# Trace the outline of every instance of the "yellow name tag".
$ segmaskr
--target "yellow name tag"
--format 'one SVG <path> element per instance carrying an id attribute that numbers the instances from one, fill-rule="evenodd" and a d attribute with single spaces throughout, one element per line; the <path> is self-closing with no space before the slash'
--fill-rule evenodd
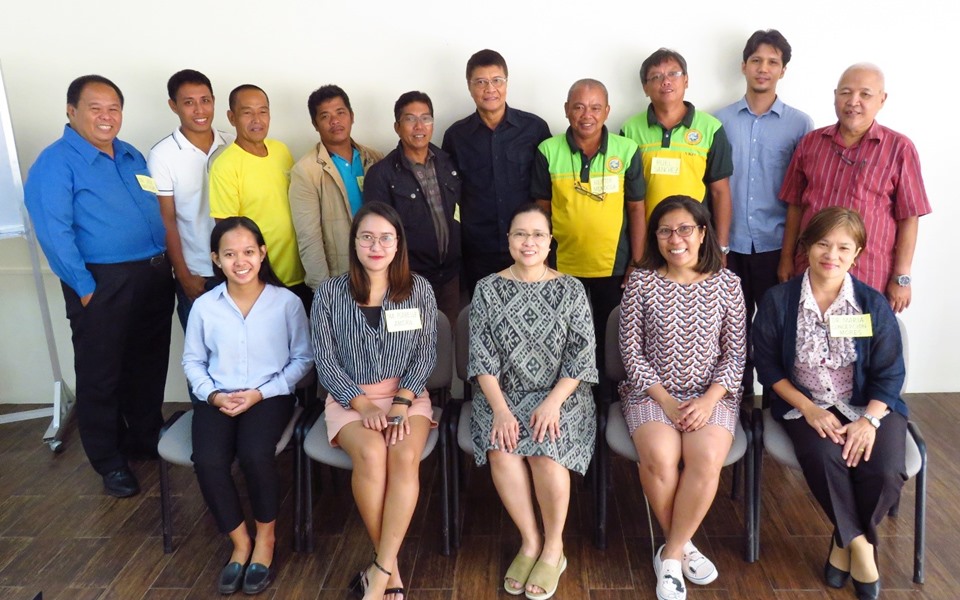
<path id="1" fill-rule="evenodd" d="M 362 193 L 363 189 L 364 181 L 364 176 L 362 175 L 356 177 L 356 181 L 359 189 Z"/>
<path id="2" fill-rule="evenodd" d="M 152 177 L 145 175 L 137 174 L 136 177 L 140 185 L 143 190 L 151 193 L 158 194 L 159 191 L 154 179 Z"/>
<path id="3" fill-rule="evenodd" d="M 615 175 L 606 175 L 604 176 L 591 176 L 590 181 L 591 191 L 596 194 L 605 193 L 618 193 L 620 190 L 619 181 L 619 177 Z"/>
<path id="4" fill-rule="evenodd" d="M 419 309 L 414 308 L 408 309 L 394 309 L 385 311 L 387 332 L 400 332 L 421 329 L 422 323 Z"/>
<path id="5" fill-rule="evenodd" d="M 654 157 L 651 164 L 651 174 L 678 176 L 680 173 L 681 162 L 679 158 L 672 158 Z"/>
<path id="6" fill-rule="evenodd" d="M 872 322 L 870 313 L 861 315 L 835 315 L 829 317 L 830 337 L 872 337 Z"/>
<path id="7" fill-rule="evenodd" d="M 454 215 L 453 217 L 455 221 L 459 223 L 460 221 L 460 212 L 459 203 L 457 203 L 456 205 L 455 203 Z"/>

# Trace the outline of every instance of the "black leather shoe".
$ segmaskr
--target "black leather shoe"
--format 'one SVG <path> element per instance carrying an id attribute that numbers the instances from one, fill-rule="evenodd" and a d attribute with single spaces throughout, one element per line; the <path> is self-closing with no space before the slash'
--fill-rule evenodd
<path id="1" fill-rule="evenodd" d="M 239 591 L 242 585 L 244 574 L 244 565 L 238 562 L 231 562 L 224 566 L 220 573 L 218 588 L 220 594 L 229 595 Z"/>
<path id="2" fill-rule="evenodd" d="M 860 582 L 853 578 L 853 584 L 858 600 L 875 600 L 878 598 L 881 586 L 879 580 L 869 583 Z"/>
<path id="3" fill-rule="evenodd" d="M 844 571 L 832 565 L 829 561 L 829 556 L 824 567 L 824 578 L 827 585 L 833 588 L 840 589 L 845 586 L 850 577 L 850 573 L 848 571 Z"/>
<path id="4" fill-rule="evenodd" d="M 274 573 L 272 568 L 259 563 L 251 563 L 247 568 L 244 576 L 242 590 L 244 594 L 251 595 L 259 594 L 272 584 Z"/>
<path id="5" fill-rule="evenodd" d="M 139 484 L 135 476 L 129 468 L 125 466 L 108 473 L 102 476 L 103 480 L 104 488 L 107 494 L 119 498 L 123 498 L 133 496 L 140 492 Z"/>

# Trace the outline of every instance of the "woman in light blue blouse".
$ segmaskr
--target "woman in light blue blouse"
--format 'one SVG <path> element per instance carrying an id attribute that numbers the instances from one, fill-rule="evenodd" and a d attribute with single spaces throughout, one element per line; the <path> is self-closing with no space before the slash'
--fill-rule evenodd
<path id="1" fill-rule="evenodd" d="M 191 311 L 185 335 L 183 366 L 195 398 L 207 399 L 195 403 L 192 424 L 194 466 L 203 496 L 221 532 L 228 535 L 233 544 L 232 556 L 219 575 L 219 592 L 226 595 L 242 589 L 246 594 L 258 594 L 271 584 L 276 519 L 279 505 L 279 480 L 275 463 L 275 448 L 293 412 L 295 386 L 309 371 L 311 364 L 307 319 L 301 301 L 281 284 L 270 266 L 262 233 L 253 221 L 245 217 L 230 217 L 216 224 L 211 236 L 212 257 L 218 275 L 227 280 L 197 299 Z M 230 467 L 236 457 L 245 476 L 256 525 L 256 537 L 252 540 L 246 526 Z"/>
<path id="2" fill-rule="evenodd" d="M 425 385 L 436 364 L 436 302 L 428 281 L 409 271 L 406 242 L 399 215 L 387 204 L 373 202 L 366 204 L 355 214 L 350 233 L 349 272 L 322 282 L 317 289 L 312 310 L 313 342 L 319 382 L 329 393 L 324 411 L 330 444 L 344 448 L 353 461 L 352 486 L 356 503 L 376 552 L 374 561 L 354 579 L 351 587 L 367 600 L 400 600 L 405 595 L 396 558 L 419 496 L 419 461 L 431 427 L 436 427 Z"/>

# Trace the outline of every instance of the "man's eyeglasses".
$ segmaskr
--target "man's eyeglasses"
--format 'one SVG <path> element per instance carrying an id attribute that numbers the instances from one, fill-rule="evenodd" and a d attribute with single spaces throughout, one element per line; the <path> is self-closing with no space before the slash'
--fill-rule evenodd
<path id="1" fill-rule="evenodd" d="M 489 79 L 485 78 L 479 78 L 471 80 L 470 83 L 471 87 L 477 90 L 481 90 L 486 89 L 489 84 L 495 89 L 500 89 L 507 83 L 507 79 L 503 77 L 494 77 Z"/>
<path id="2" fill-rule="evenodd" d="M 683 76 L 684 75 L 683 71 L 670 71 L 672 72 L 660 73 L 656 73 L 647 77 L 646 83 L 653 83 L 660 84 L 664 79 L 675 80 Z"/>
<path id="3" fill-rule="evenodd" d="M 544 245 L 548 243 L 552 236 L 549 233 L 538 231 L 531 233 L 523 231 L 514 231 L 509 234 L 510 239 L 515 242 L 524 243 L 529 239 L 532 239 L 535 244 L 540 245 Z"/>
<path id="4" fill-rule="evenodd" d="M 701 228 L 700 226 L 690 225 L 682 225 L 674 229 L 663 227 L 658 228 L 655 233 L 658 238 L 665 240 L 670 238 L 674 232 L 680 237 L 685 238 L 690 237 L 695 231 Z"/>
<path id="5" fill-rule="evenodd" d="M 401 116 L 399 122 L 402 124 L 409 126 L 415 126 L 418 121 L 420 124 L 427 126 L 434 124 L 434 117 L 431 115 L 420 115 L 420 116 L 410 114 Z"/>
<path id="6" fill-rule="evenodd" d="M 595 193 L 583 187 L 578 177 L 575 176 L 574 181 L 574 188 L 577 192 L 587 196 L 591 198 L 596 201 L 600 202 L 604 201 L 605 197 L 605 191 L 601 190 L 599 193 Z"/>
<path id="7" fill-rule="evenodd" d="M 382 248 L 391 248 L 397 243 L 397 236 L 390 234 L 384 234 L 378 237 L 371 234 L 364 233 L 357 236 L 356 239 L 360 247 L 365 248 L 372 248 L 377 241 Z"/>

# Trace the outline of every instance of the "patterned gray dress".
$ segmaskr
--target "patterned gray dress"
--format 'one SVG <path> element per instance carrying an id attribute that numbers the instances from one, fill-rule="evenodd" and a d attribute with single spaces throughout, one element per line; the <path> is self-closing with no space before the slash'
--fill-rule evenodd
<path id="1" fill-rule="evenodd" d="M 474 383 L 473 410 L 471 429 L 477 465 L 486 463 L 493 422 L 493 413 L 475 378 L 482 373 L 496 376 L 504 396 L 520 426 L 520 439 L 515 453 L 524 456 L 547 456 L 568 469 L 583 474 L 593 456 L 596 434 L 596 411 L 590 385 L 597 382 L 598 375 L 595 362 L 595 335 L 588 301 L 582 284 L 575 277 L 563 276 L 541 282 L 518 282 L 493 274 L 478 282 L 473 298 L 470 316 L 470 346 L 468 375 Z M 559 380 L 564 377 L 581 380 L 575 392 L 562 403 L 559 439 L 552 442 L 547 436 L 541 444 L 534 441 L 529 423 L 533 412 Z"/>

